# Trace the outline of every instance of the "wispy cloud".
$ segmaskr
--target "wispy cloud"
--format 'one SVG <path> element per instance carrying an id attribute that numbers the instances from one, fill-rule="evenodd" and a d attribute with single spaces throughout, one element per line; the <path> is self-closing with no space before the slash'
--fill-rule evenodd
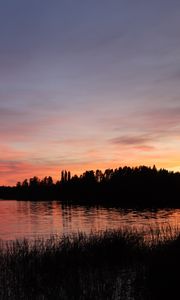
<path id="1" fill-rule="evenodd" d="M 111 140 L 111 142 L 115 144 L 128 145 L 138 145 L 145 144 L 151 140 L 147 137 L 143 136 L 120 136 L 122 137 L 118 137 Z"/>
<path id="2" fill-rule="evenodd" d="M 171 106 L 169 107 L 149 111 L 145 111 L 142 113 L 137 112 L 128 118 L 120 119 L 120 124 L 118 128 L 118 122 L 115 118 L 115 122 L 111 124 L 112 128 L 114 127 L 113 135 L 117 135 L 109 140 L 109 144 L 120 145 L 127 148 L 139 149 L 139 151 L 153 151 L 164 145 L 172 144 L 180 141 L 180 122 L 179 124 L 180 116 L 180 106 L 174 107 Z M 122 134 L 121 132 L 126 132 L 126 134 Z"/>
<path id="3" fill-rule="evenodd" d="M 111 143 L 115 145 L 118 145 L 129 148 L 133 148 L 140 151 L 146 151 L 146 152 L 155 150 L 155 146 L 153 145 L 155 141 L 155 139 L 147 135 L 148 136 L 143 135 L 137 136 L 139 135 L 133 136 L 128 135 L 126 136 L 121 136 L 111 139 L 110 142 Z"/>

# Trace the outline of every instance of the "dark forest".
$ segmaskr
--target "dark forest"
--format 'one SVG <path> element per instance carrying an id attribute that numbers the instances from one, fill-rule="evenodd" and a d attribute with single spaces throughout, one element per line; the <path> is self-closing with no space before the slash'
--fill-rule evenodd
<path id="1" fill-rule="evenodd" d="M 143 166 L 132 168 L 127 166 L 114 169 L 107 169 L 103 172 L 100 170 L 92 171 L 94 170 L 86 171 L 81 176 L 73 175 L 72 177 L 70 171 L 65 170 L 61 172 L 59 181 L 54 182 L 51 176 L 40 179 L 35 176 L 22 182 L 17 182 L 16 186 L 11 187 L 3 186 L 0 187 L 0 199 L 33 200 L 33 201 L 46 200 L 60 200 L 75 203 L 81 203 L 90 205 L 95 204 L 115 205 L 125 207 L 178 207 L 180 204 L 180 172 L 173 172 L 163 169 L 157 170 L 156 166 L 151 167 Z"/>

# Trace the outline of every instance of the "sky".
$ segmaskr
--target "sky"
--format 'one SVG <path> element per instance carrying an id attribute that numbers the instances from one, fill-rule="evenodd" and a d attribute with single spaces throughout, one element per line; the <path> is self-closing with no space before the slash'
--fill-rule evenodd
<path id="1" fill-rule="evenodd" d="M 59 179 L 61 170 L 66 169 L 78 175 L 86 170 L 113 168 L 126 165 L 131 166 L 148 165 L 180 172 L 180 0 L 174 0 L 30 0 L 0 0 L 0 185 L 13 185 L 17 182 L 36 175 L 41 178 L 45 176 L 52 176 L 55 180 Z"/>

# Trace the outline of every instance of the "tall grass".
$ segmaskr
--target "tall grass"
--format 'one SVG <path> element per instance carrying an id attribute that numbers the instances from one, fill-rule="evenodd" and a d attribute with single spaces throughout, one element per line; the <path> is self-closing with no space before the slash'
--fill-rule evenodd
<path id="1" fill-rule="evenodd" d="M 180 241 L 180 236 L 177 228 L 174 230 L 169 227 L 154 231 L 150 230 L 148 238 L 143 231 L 139 232 L 135 230 L 121 229 L 116 231 L 112 230 L 88 235 L 81 233 L 65 236 L 52 236 L 47 239 L 40 238 L 30 241 L 25 239 L 8 242 L 1 241 L 0 246 L 0 299 L 69 299 L 127 299 L 155 299 L 156 295 L 163 295 L 163 281 L 166 285 L 169 277 L 174 278 L 175 285 L 171 286 L 169 282 L 164 298 L 169 293 L 169 289 L 176 288 L 176 281 L 177 269 L 180 265 L 179 261 Z"/>

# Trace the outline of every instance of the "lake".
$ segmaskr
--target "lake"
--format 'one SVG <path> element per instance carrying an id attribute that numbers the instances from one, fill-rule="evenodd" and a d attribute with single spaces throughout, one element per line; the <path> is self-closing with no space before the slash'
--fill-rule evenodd
<path id="1" fill-rule="evenodd" d="M 109 229 L 116 229 L 122 227 L 132 227 L 138 229 L 144 228 L 145 230 L 149 230 L 150 226 L 153 229 L 164 226 L 169 226 L 176 227 L 180 225 L 180 209 L 143 210 L 143 211 L 128 209 L 98 207 L 94 207 L 62 204 L 61 202 L 55 201 L 44 202 L 40 201 L 33 202 L 31 201 L 8 201 L 0 200 L 0 239 L 5 240 L 13 240 L 17 238 L 26 238 L 31 239 L 39 236 L 47 238 L 52 234 L 69 234 L 81 231 L 88 233 Z"/>

